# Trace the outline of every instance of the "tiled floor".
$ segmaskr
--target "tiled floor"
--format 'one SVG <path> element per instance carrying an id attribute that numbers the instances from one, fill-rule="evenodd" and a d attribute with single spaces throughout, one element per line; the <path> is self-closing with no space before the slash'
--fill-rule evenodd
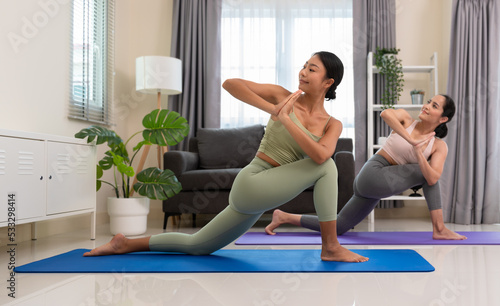
<path id="1" fill-rule="evenodd" d="M 486 306 L 500 305 L 500 246 L 398 246 L 397 248 L 414 249 L 436 268 L 434 273 L 303 273 L 290 274 L 274 273 L 160 274 L 16 274 L 16 299 L 8 298 L 8 279 L 7 268 L 9 257 L 6 247 L 0 248 L 1 284 L 3 293 L 0 297 L 0 304 L 31 305 L 233 305 L 357 305 L 384 305 L 443 305 Z M 89 231 L 79 231 L 18 244 L 16 251 L 16 264 L 20 265 L 77 248 L 91 248 L 109 241 L 108 226 L 101 226 L 96 241 L 89 241 Z M 375 231 L 430 231 L 428 220 L 419 219 L 393 220 L 376 220 Z M 460 231 L 500 231 L 500 225 L 481 225 L 467 226 L 450 224 L 450 228 Z M 169 230 L 194 231 L 184 219 L 178 229 L 169 226 Z M 161 233 L 161 223 L 150 224 L 148 234 Z M 348 246 L 352 249 L 381 248 L 396 248 L 393 246 Z M 261 220 L 251 231 L 261 231 L 268 220 Z M 367 231 L 369 225 L 365 222 L 356 227 L 357 231 Z M 287 226 L 283 231 L 299 230 Z M 243 248 L 232 244 L 227 248 Z M 319 246 L 307 246 L 301 248 L 319 248 Z M 297 246 L 272 248 L 298 248 Z"/>

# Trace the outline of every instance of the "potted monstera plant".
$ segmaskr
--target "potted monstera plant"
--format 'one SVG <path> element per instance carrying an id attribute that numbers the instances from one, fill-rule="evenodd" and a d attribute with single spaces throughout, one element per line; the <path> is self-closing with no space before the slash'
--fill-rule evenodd
<path id="1" fill-rule="evenodd" d="M 403 90 L 404 76 L 402 62 L 397 56 L 400 50 L 395 48 L 381 48 L 377 47 L 374 57 L 375 66 L 379 69 L 379 73 L 384 76 L 385 83 L 382 95 L 381 102 L 383 109 L 389 108 L 393 108 L 393 106 L 399 99 Z"/>
<path id="2" fill-rule="evenodd" d="M 144 129 L 135 133 L 125 141 L 113 131 L 104 127 L 94 125 L 83 129 L 75 134 L 75 138 L 86 139 L 88 143 L 95 141 L 96 145 L 107 145 L 108 149 L 97 165 L 97 190 L 101 189 L 102 183 L 109 185 L 114 189 L 115 197 L 108 198 L 108 213 L 110 217 L 110 228 L 112 234 L 122 233 L 126 235 L 141 235 L 147 230 L 147 216 L 149 212 L 149 199 L 167 200 L 180 192 L 182 188 L 174 173 L 168 169 L 163 170 L 158 167 L 150 167 L 137 173 L 132 165 L 134 159 L 145 145 L 157 145 L 161 146 L 174 145 L 183 140 L 189 134 L 189 126 L 186 119 L 176 112 L 156 109 L 144 117 L 143 122 Z M 109 182 L 102 179 L 105 170 L 111 170 L 113 174 L 113 180 Z M 140 134 L 143 136 L 129 152 L 130 141 Z M 133 191 L 137 192 L 141 197 L 132 197 Z M 138 182 L 133 184 L 134 176 Z"/>

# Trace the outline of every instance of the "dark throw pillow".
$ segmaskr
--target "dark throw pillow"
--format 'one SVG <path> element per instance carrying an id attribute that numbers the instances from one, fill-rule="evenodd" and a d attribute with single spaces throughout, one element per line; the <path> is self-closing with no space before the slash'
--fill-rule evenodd
<path id="1" fill-rule="evenodd" d="M 219 129 L 202 128 L 198 130 L 197 136 L 198 142 L 198 148 L 200 160 L 200 168 L 207 169 L 236 168 L 244 168 L 254 158 L 264 134 L 264 125 L 253 125 L 241 128 Z"/>

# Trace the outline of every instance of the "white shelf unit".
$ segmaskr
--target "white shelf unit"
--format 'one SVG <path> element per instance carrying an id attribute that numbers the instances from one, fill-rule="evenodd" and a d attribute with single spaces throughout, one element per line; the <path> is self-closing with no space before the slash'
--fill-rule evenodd
<path id="1" fill-rule="evenodd" d="M 86 143 L 82 140 L 74 138 L 0 129 L 0 195 L 2 199 L 0 203 L 0 227 L 12 227 L 16 225 L 30 223 L 32 232 L 32 239 L 36 239 L 36 222 L 82 214 L 90 214 L 91 239 L 95 239 L 96 190 L 95 186 L 96 174 L 96 145 Z"/>
<path id="2" fill-rule="evenodd" d="M 376 144 L 373 134 L 374 124 L 374 120 L 373 113 L 383 109 L 383 105 L 379 104 L 375 104 L 373 87 L 375 74 L 379 73 L 379 69 L 374 66 L 373 57 L 373 53 L 369 51 L 367 59 L 367 142 L 367 159 L 370 159 L 373 154 L 375 149 L 380 149 L 381 145 Z M 437 52 L 434 52 L 430 59 L 430 65 L 418 66 L 403 66 L 403 73 L 420 73 L 429 74 L 430 83 L 429 86 L 429 90 L 431 90 L 429 97 L 431 97 L 438 94 L 438 61 Z M 399 195 L 395 195 L 381 200 L 425 200 L 425 197 L 412 197 Z M 394 108 L 398 109 L 415 110 L 421 109 L 422 105 L 404 104 L 395 104 Z M 371 223 L 371 227 L 373 230 L 374 218 L 374 211 L 372 211 L 369 216 L 369 222 Z"/>

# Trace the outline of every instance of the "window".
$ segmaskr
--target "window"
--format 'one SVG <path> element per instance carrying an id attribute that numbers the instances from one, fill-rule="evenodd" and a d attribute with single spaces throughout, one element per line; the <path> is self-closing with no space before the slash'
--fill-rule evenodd
<path id="1" fill-rule="evenodd" d="M 71 50 L 72 54 L 69 117 L 104 124 L 111 124 L 111 117 L 110 110 L 112 98 L 113 62 L 113 42 L 114 0 L 73 0 Z"/>
<path id="2" fill-rule="evenodd" d="M 330 114 L 343 122 L 344 130 L 342 136 L 354 138 L 354 116 L 352 44 L 352 0 L 324 0 L 312 2 L 308 0 L 260 0 L 244 1 L 224 0 L 222 10 L 222 45 L 221 76 L 223 81 L 228 78 L 244 78 L 260 83 L 269 83 L 278 84 L 293 92 L 298 88 L 298 73 L 305 62 L 315 51 L 329 51 L 335 53 L 343 62 L 345 70 L 342 82 L 337 89 L 337 99 L 325 102 L 325 106 Z M 221 100 L 221 127 L 225 128 L 257 124 L 266 124 L 269 118 L 268 114 L 233 98 L 233 97 L 223 90 Z"/>

